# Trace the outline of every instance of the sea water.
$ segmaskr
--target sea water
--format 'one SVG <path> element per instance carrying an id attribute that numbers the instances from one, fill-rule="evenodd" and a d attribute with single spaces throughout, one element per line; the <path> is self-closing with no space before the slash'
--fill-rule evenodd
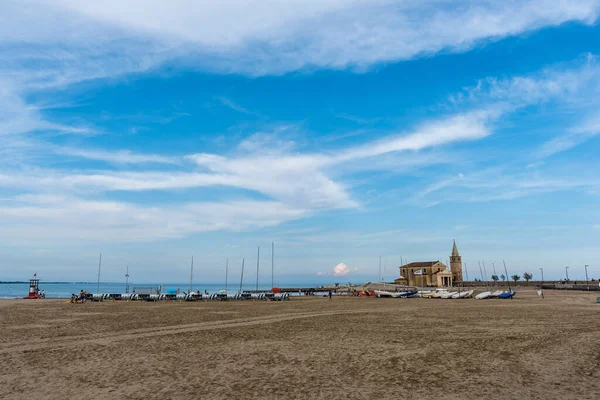
<path id="1" fill-rule="evenodd" d="M 114 283 L 100 282 L 99 287 L 97 283 L 89 282 L 50 282 L 46 283 L 42 281 L 39 285 L 39 290 L 45 290 L 46 298 L 70 298 L 72 294 L 78 294 L 81 290 L 92 293 L 104 293 L 113 294 L 126 293 L 126 283 Z M 29 291 L 29 283 L 0 283 L 0 298 L 21 298 L 27 296 Z M 162 285 L 162 293 L 176 292 L 179 288 L 182 291 L 188 291 L 190 287 L 189 283 L 169 283 L 165 284 L 155 283 L 147 283 L 139 284 L 129 282 L 129 289 L 130 294 L 136 288 L 157 288 Z M 192 291 L 215 293 L 221 290 L 226 289 L 225 284 L 213 283 L 199 284 L 192 284 Z M 316 287 L 319 285 L 311 284 L 283 284 L 278 286 L 284 288 L 296 287 L 305 288 Z M 228 292 L 233 293 L 239 291 L 239 285 L 232 284 L 230 283 L 227 288 Z M 243 284 L 243 290 L 256 290 L 256 284 Z M 259 290 L 270 290 L 272 286 L 259 285 Z"/>

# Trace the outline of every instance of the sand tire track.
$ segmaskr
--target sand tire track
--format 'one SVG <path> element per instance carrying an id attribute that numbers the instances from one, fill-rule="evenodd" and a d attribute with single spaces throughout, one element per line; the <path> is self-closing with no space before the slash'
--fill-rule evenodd
<path id="1" fill-rule="evenodd" d="M 136 329 L 111 333 L 95 334 L 84 337 L 78 336 L 72 336 L 57 338 L 51 338 L 23 343 L 13 343 L 0 347 L 0 354 L 19 352 L 27 352 L 39 350 L 58 349 L 91 345 L 107 345 L 125 340 L 145 338 L 153 338 L 161 336 L 228 328 L 237 328 L 291 321 L 299 319 L 348 314 L 370 313 L 374 310 L 347 310 L 343 311 L 331 311 L 298 313 L 289 315 L 274 315 L 262 317 L 229 320 L 161 327 L 149 329 Z"/>

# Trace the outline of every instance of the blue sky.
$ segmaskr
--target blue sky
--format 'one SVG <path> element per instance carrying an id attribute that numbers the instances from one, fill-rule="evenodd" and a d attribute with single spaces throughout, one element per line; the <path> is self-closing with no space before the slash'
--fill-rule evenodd
<path id="1" fill-rule="evenodd" d="M 257 246 L 261 246 L 263 279 L 270 280 L 270 244 L 276 243 L 276 278 L 279 283 L 376 280 L 382 255 L 386 280 L 396 278 L 401 260 L 447 260 L 455 238 L 471 277 L 479 276 L 478 259 L 497 266 L 505 259 L 511 273 L 544 271 L 546 278 L 563 278 L 566 265 L 572 279 L 583 279 L 585 263 L 593 277 L 600 277 L 597 245 L 600 234 L 598 155 L 600 148 L 600 1 L 444 1 L 422 2 L 383 0 L 323 0 L 194 2 L 189 0 L 84 2 L 69 0 L 6 1 L 0 4 L 0 279 L 25 279 L 34 272 L 49 280 L 95 280 L 98 253 L 103 252 L 105 280 L 121 281 L 127 264 L 136 281 L 187 281 L 190 257 L 195 257 L 197 280 L 222 282 L 226 257 L 237 275 L 242 257 L 255 266 Z"/>

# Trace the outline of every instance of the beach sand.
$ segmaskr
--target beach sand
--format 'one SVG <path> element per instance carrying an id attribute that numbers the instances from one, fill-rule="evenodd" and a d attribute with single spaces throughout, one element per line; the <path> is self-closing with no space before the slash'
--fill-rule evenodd
<path id="1" fill-rule="evenodd" d="M 116 302 L 69 304 L 62 300 L 0 300 L 0 399 L 132 398 L 322 398 L 371 399 L 375 398 L 514 399 L 600 399 L 600 307 L 594 293 L 545 291 L 545 299 L 539 298 L 533 290 L 520 290 L 514 300 L 377 299 L 339 296 L 330 301 L 322 297 L 295 298 L 287 302 L 212 302 L 168 303 Z"/>

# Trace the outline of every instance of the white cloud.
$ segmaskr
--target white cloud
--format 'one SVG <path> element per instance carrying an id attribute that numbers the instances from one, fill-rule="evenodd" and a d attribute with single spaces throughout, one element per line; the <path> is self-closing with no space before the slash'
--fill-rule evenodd
<path id="1" fill-rule="evenodd" d="M 233 110 L 247 115 L 252 115 L 259 116 L 261 115 L 257 113 L 249 110 L 232 101 L 232 100 L 223 96 L 222 96 L 218 98 L 222 105 L 229 108 Z"/>
<path id="2" fill-rule="evenodd" d="M 568 130 L 566 133 L 550 140 L 542 145 L 538 152 L 539 157 L 547 157 L 560 152 L 568 150 L 600 134 L 600 113 L 589 118 L 585 121 Z"/>
<path id="3" fill-rule="evenodd" d="M 435 146 L 456 142 L 480 139 L 490 134 L 489 123 L 497 114 L 494 110 L 490 109 L 455 115 L 426 123 L 410 133 L 386 138 L 377 142 L 359 146 L 340 152 L 339 156 L 332 158 L 331 162 L 336 163 L 371 157 L 379 156 L 388 153 L 404 151 L 416 151 Z"/>
<path id="4" fill-rule="evenodd" d="M 137 154 L 125 150 L 113 152 L 67 148 L 56 148 L 64 155 L 121 164 L 171 164 L 179 168 L 171 172 L 147 170 L 137 172 L 101 170 L 91 171 L 64 171 L 29 168 L 0 174 L 0 187 L 47 194 L 64 193 L 79 197 L 97 193 L 120 191 L 128 192 L 154 190 L 171 191 L 181 189 L 222 186 L 248 190 L 265 196 L 283 207 L 295 211 L 278 218 L 280 222 L 322 210 L 350 208 L 360 206 L 350 195 L 347 185 L 333 178 L 337 172 L 351 170 L 370 170 L 377 167 L 377 162 L 370 162 L 391 154 L 422 151 L 457 142 L 479 140 L 491 134 L 493 123 L 505 113 L 538 101 L 548 101 L 551 96 L 563 96 L 566 90 L 575 93 L 593 73 L 589 63 L 581 81 L 564 76 L 578 76 L 571 71 L 544 73 L 552 78 L 537 79 L 523 78 L 535 84 L 526 85 L 521 98 L 516 95 L 518 87 L 512 79 L 501 85 L 495 82 L 485 91 L 480 86 L 466 91 L 467 95 L 454 102 L 480 102 L 484 108 L 458 113 L 420 124 L 415 128 L 371 142 L 321 153 L 299 153 L 294 141 L 279 138 L 286 135 L 288 127 L 283 127 L 270 134 L 260 132 L 242 141 L 232 155 L 196 154 L 180 157 Z M 421 204 L 437 204 L 441 199 L 427 199 L 434 193 L 454 187 L 487 189 L 487 194 L 471 197 L 471 193 L 460 198 L 469 201 L 479 201 L 487 199 L 520 197 L 528 194 L 559 190 L 564 187 L 591 187 L 584 182 L 579 185 L 574 181 L 566 183 L 559 179 L 550 180 L 535 176 L 524 176 L 518 184 L 504 177 L 487 174 L 460 174 L 431 184 L 414 198 Z M 219 225 L 223 229 L 233 229 L 230 223 Z M 553 90 L 542 89 L 537 95 L 536 86 Z M 443 198 L 450 201 L 455 198 L 451 195 Z"/>
<path id="5" fill-rule="evenodd" d="M 116 0 L 98 2 L 33 0 L 23 1 L 7 0 L 0 5 L 0 41 L 19 45 L 10 61 L 16 72 L 15 64 L 35 58 L 52 67 L 31 73 L 30 81 L 62 83 L 145 70 L 170 59 L 186 60 L 193 65 L 219 72 L 239 72 L 253 74 L 283 73 L 307 67 L 332 68 L 363 67 L 382 62 L 410 59 L 444 50 L 465 51 L 480 43 L 570 21 L 592 24 L 596 20 L 600 6 L 597 0 L 565 0 L 560 2 L 548 0 L 516 0 L 500 3 L 493 1 L 441 1 L 427 2 L 388 0 L 266 0 L 203 2 L 188 0 L 154 1 L 134 0 L 125 2 Z"/>
<path id="6" fill-rule="evenodd" d="M 568 150 L 586 141 L 600 133 L 600 119 L 597 109 L 598 105 L 597 100 L 600 96 L 600 66 L 597 55 L 587 54 L 583 57 L 570 63 L 550 67 L 530 76 L 520 76 L 502 79 L 490 78 L 479 81 L 476 86 L 467 88 L 463 91 L 449 97 L 450 102 L 458 106 L 492 107 L 498 114 L 507 114 L 519 109 L 534 105 L 554 103 L 560 104 L 559 112 L 563 113 L 567 122 L 573 125 L 563 129 L 560 134 L 544 143 L 536 152 L 537 158 L 544 158 L 560 152 Z M 577 116 L 576 122 L 571 122 L 573 115 Z M 541 166 L 537 162 L 530 165 Z"/>
<path id="7" fill-rule="evenodd" d="M 128 150 L 107 151 L 99 150 L 89 150 L 65 147 L 57 147 L 53 150 L 57 154 L 73 157 L 101 161 L 118 164 L 168 164 L 177 165 L 183 161 L 175 157 L 171 157 L 152 154 L 136 154 Z"/>
<path id="8" fill-rule="evenodd" d="M 577 169 L 573 166 L 565 171 L 562 167 L 549 170 L 542 174 L 536 170 L 515 171 L 514 165 L 481 170 L 467 175 L 463 179 L 449 178 L 440 180 L 431 184 L 412 198 L 414 204 L 436 205 L 442 202 L 480 202 L 506 200 L 511 200 L 519 198 L 563 191 L 574 190 L 592 191 L 600 188 L 600 179 L 592 173 L 585 169 Z M 431 203 L 426 202 L 431 198 Z"/>
<path id="9" fill-rule="evenodd" d="M 63 0 L 50 4 L 80 13 L 79 19 L 97 21 L 106 26 L 113 26 L 125 36 L 149 38 L 158 41 L 191 44 L 218 58 L 230 68 L 237 71 L 270 72 L 283 72 L 311 65 L 340 68 L 350 65 L 367 65 L 378 62 L 405 59 L 446 49 L 462 51 L 485 39 L 495 39 L 573 20 L 591 24 L 597 17 L 600 5 L 595 0 L 561 1 L 513 1 L 501 4 L 491 1 L 443 2 L 424 2 L 383 0 L 295 0 L 283 2 L 276 0 L 249 1 L 229 0 L 216 3 L 181 0 L 148 2 L 140 0 L 126 2 L 111 0 L 100 3 Z"/>
<path id="10" fill-rule="evenodd" d="M 95 3 L 64 0 L 55 2 L 31 0 L 28 8 L 12 0 L 0 5 L 0 41 L 10 52 L 0 51 L 0 72 L 11 85 L 0 85 L 0 134 L 16 135 L 45 130 L 76 133 L 87 132 L 85 128 L 67 127 L 47 121 L 39 107 L 26 103 L 26 94 L 88 80 L 146 71 L 176 58 L 179 64 L 217 71 L 253 74 L 282 73 L 307 67 L 343 68 L 363 67 L 382 62 L 412 58 L 444 50 L 463 51 L 483 41 L 574 20 L 590 23 L 597 18 L 598 1 L 528 2 L 515 1 L 500 6 L 497 2 L 457 3 L 438 2 L 425 4 L 420 2 L 315 0 L 201 3 L 182 0 L 150 3 L 113 1 Z M 493 133 L 493 124 L 502 116 L 520 107 L 557 98 L 571 99 L 598 76 L 593 59 L 581 69 L 548 70 L 535 77 L 521 77 L 505 80 L 486 80 L 452 99 L 462 110 L 372 142 L 318 153 L 302 153 L 293 140 L 281 139 L 281 131 L 274 134 L 260 132 L 244 140 L 231 154 L 196 154 L 178 157 L 96 149 L 54 148 L 61 155 L 137 167 L 147 164 L 167 165 L 174 170 L 52 170 L 26 166 L 1 172 L 0 187 L 48 196 L 65 195 L 65 209 L 41 201 L 1 208 L 7 218 L 19 214 L 24 221 L 43 215 L 71 214 L 79 210 L 104 221 L 129 221 L 132 226 L 143 226 L 149 236 L 160 237 L 171 232 L 143 225 L 157 220 L 183 234 L 208 229 L 240 229 L 264 226 L 255 219 L 260 218 L 273 225 L 324 210 L 360 207 L 340 177 L 346 171 L 392 168 L 419 152 L 458 142 L 479 140 Z M 152 208 L 123 202 L 90 201 L 90 195 L 118 191 L 173 190 L 220 186 L 252 191 L 268 200 L 246 203 L 247 214 L 238 212 L 241 203 L 223 199 L 222 209 L 211 202 Z M 422 196 L 456 186 L 502 187 L 468 174 L 428 186 Z M 562 184 L 537 178 L 502 196 L 517 196 L 527 192 L 545 190 L 541 183 L 557 188 Z M 257 114 L 225 98 L 219 98 L 223 105 L 244 114 Z M 408 164 L 441 162 L 424 154 Z M 105 229 L 130 233 L 126 225 L 115 223 Z M 232 224 L 228 215 L 236 215 L 249 223 Z M 198 219 L 189 225 L 183 216 L 187 211 Z M 46 229 L 61 226 L 58 220 L 47 220 Z M 263 207 L 273 207 L 273 217 L 263 215 Z M 63 226 L 81 232 L 74 222 Z M 388 156 L 407 154 L 400 161 Z M 380 162 L 387 155 L 390 163 Z M 222 214 L 222 220 L 210 219 Z"/>
<path id="11" fill-rule="evenodd" d="M 272 149 L 267 136 L 252 136 L 251 143 L 244 141 L 242 147 L 248 154 L 236 157 L 228 157 L 211 154 L 197 154 L 184 157 L 203 169 L 203 171 L 175 171 L 171 172 L 151 171 L 136 172 L 122 171 L 96 171 L 81 173 L 41 170 L 18 174 L 12 173 L 0 174 L 0 186 L 28 189 L 72 191 L 78 193 L 112 191 L 168 190 L 215 186 L 228 186 L 255 191 L 294 206 L 313 210 L 322 209 L 356 207 L 357 203 L 351 199 L 344 185 L 331 179 L 324 171 L 341 164 L 390 153 L 412 150 L 418 150 L 455 141 L 480 138 L 488 134 L 485 124 L 476 113 L 472 115 L 450 117 L 424 125 L 411 132 L 340 151 L 336 154 L 306 154 L 294 155 L 288 154 L 289 146 L 285 146 L 275 139 L 272 153 L 263 149 Z M 82 150 L 58 148 L 62 154 L 116 163 L 176 163 L 177 158 L 154 155 L 139 155 L 126 151 L 110 152 L 95 150 Z"/>
<path id="12" fill-rule="evenodd" d="M 75 240 L 80 243 L 92 241 L 145 241 L 163 238 L 174 238 L 183 237 L 193 233 L 227 230 L 238 231 L 278 225 L 283 222 L 306 216 L 306 211 L 292 208 L 274 201 L 242 201 L 222 203 L 193 202 L 174 205 L 146 206 L 114 201 L 95 201 L 57 195 L 24 195 L 0 202 L 0 216 L 3 221 L 3 226 L 0 230 L 0 237 L 4 243 L 59 243 L 63 240 Z"/>
<path id="13" fill-rule="evenodd" d="M 295 150 L 297 146 L 294 141 L 285 137 L 289 133 L 291 133 L 296 127 L 286 126 L 277 126 L 272 133 L 257 132 L 242 140 L 237 147 L 242 153 L 258 155 L 279 155 L 282 153 L 287 153 Z"/>
<path id="14" fill-rule="evenodd" d="M 481 105 L 493 104 L 507 112 L 518 108 L 559 99 L 566 103 L 573 101 L 580 102 L 582 95 L 593 94 L 599 89 L 600 69 L 596 55 L 589 54 L 570 63 L 555 65 L 528 76 L 517 76 L 503 79 L 493 78 L 481 79 L 476 86 L 465 88 L 462 92 L 449 96 L 450 102 L 456 104 L 475 104 L 481 107 Z"/>
<path id="15" fill-rule="evenodd" d="M 54 229 L 73 239 L 101 235 L 113 240 L 134 241 L 160 237 L 181 236 L 196 232 L 215 230 L 241 230 L 274 225 L 311 215 L 322 210 L 352 208 L 360 205 L 352 198 L 346 185 L 331 178 L 327 171 L 352 162 L 379 156 L 383 154 L 422 149 L 458 140 L 475 139 L 488 133 L 481 121 L 468 115 L 447 118 L 424 125 L 411 132 L 339 151 L 335 154 L 320 153 L 308 154 L 289 154 L 291 147 L 280 144 L 276 136 L 253 136 L 242 148 L 242 154 L 227 156 L 212 154 L 198 154 L 182 157 L 137 154 L 127 151 L 84 150 L 69 148 L 56 148 L 57 152 L 70 157 L 79 157 L 120 164 L 173 164 L 174 171 L 147 170 L 135 171 L 93 170 L 57 170 L 27 167 L 13 168 L 0 173 L 0 188 L 27 193 L 2 203 L 0 214 L 8 221 L 18 221 L 15 238 L 24 238 L 28 229 L 32 236 L 45 235 Z M 265 201 L 233 200 L 226 197 L 219 203 L 178 202 L 174 205 L 147 206 L 115 201 L 89 200 L 103 193 L 157 190 L 166 192 L 204 187 L 229 187 L 248 190 L 266 197 Z M 92 229 L 95 220 L 98 224 L 97 233 L 83 233 L 87 229 Z M 467 121 L 474 121 L 475 127 L 469 127 Z M 271 138 L 275 147 L 270 151 L 263 150 L 271 148 Z"/>
<path id="16" fill-rule="evenodd" d="M 335 276 L 339 277 L 343 276 L 347 276 L 351 271 L 350 267 L 344 263 L 340 263 L 335 266 L 331 272 L 316 272 L 317 276 Z M 358 268 L 355 268 L 354 271 L 358 271 Z"/>
<path id="17" fill-rule="evenodd" d="M 50 122 L 44 119 L 36 105 L 27 103 L 19 94 L 15 85 L 3 79 L 0 79 L 0 137 L 10 135 L 21 134 L 39 131 L 49 131 L 57 133 L 74 133 L 76 134 L 89 133 L 89 128 L 69 126 Z"/>
<path id="18" fill-rule="evenodd" d="M 350 272 L 350 268 L 344 263 L 340 263 L 334 267 L 333 272 L 333 276 L 345 276 L 349 274 Z"/>

